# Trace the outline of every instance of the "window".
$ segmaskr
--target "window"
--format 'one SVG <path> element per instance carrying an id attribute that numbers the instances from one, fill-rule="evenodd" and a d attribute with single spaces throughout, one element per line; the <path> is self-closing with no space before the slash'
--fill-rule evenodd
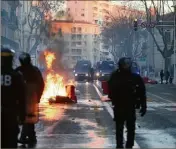
<path id="1" fill-rule="evenodd" d="M 73 40 L 77 39 L 76 38 L 76 35 L 72 35 L 71 38 Z"/>
<path id="2" fill-rule="evenodd" d="M 78 32 L 81 33 L 82 32 L 82 28 L 80 27 L 78 27 Z"/>
<path id="3" fill-rule="evenodd" d="M 72 33 L 76 33 L 76 27 L 74 27 L 71 29 Z"/>
<path id="4" fill-rule="evenodd" d="M 7 28 L 6 30 L 6 34 L 7 38 L 11 39 L 9 40 L 14 40 L 14 33 L 12 29 L 11 28 Z"/>
<path id="5" fill-rule="evenodd" d="M 84 13 L 82 13 L 81 16 L 84 16 Z"/>
<path id="6" fill-rule="evenodd" d="M 76 54 L 81 55 L 82 53 L 82 49 L 72 49 L 72 54 Z"/>
<path id="7" fill-rule="evenodd" d="M 170 30 L 166 30 L 165 33 L 165 39 L 167 43 L 170 43 L 171 41 L 171 34 Z"/>
<path id="8" fill-rule="evenodd" d="M 70 11 L 70 8 L 68 8 L 68 11 Z"/>
<path id="9" fill-rule="evenodd" d="M 98 22 L 98 20 L 95 20 L 96 25 Z"/>
<path id="10" fill-rule="evenodd" d="M 81 42 L 77 42 L 77 45 L 81 45 Z"/>
<path id="11" fill-rule="evenodd" d="M 93 17 L 98 17 L 97 13 L 93 13 Z"/>
<path id="12" fill-rule="evenodd" d="M 81 40 L 82 39 L 82 35 L 80 34 L 78 34 L 77 37 L 78 40 Z"/>
<path id="13" fill-rule="evenodd" d="M 2 36 L 6 36 L 6 26 L 5 25 L 1 25 L 1 34 Z"/>
<path id="14" fill-rule="evenodd" d="M 76 42 L 72 42 L 71 46 L 72 44 L 72 46 L 76 46 Z"/>
<path id="15" fill-rule="evenodd" d="M 73 60 L 80 60 L 81 58 L 81 56 L 73 56 L 73 58 L 72 56 Z"/>
<path id="16" fill-rule="evenodd" d="M 94 9 L 95 11 L 99 9 L 97 7 L 93 7 L 93 11 Z"/>

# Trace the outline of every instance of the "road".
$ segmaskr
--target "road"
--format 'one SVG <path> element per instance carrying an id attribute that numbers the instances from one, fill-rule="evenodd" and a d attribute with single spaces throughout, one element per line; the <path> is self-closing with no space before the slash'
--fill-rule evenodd
<path id="1" fill-rule="evenodd" d="M 113 119 L 113 114 L 110 102 L 101 102 L 102 95 L 100 87 L 98 85 L 90 83 L 89 84 L 81 83 L 77 83 L 77 92 L 78 104 L 60 104 L 48 105 L 48 104 L 40 106 L 40 122 L 36 125 L 36 129 L 38 138 L 38 143 L 35 148 L 115 148 L 115 127 Z M 169 86 L 157 84 L 159 85 L 147 85 L 148 99 L 148 110 L 147 114 L 143 117 L 138 116 L 137 120 L 136 129 L 136 133 L 135 148 L 176 148 L 176 121 L 175 117 L 176 111 L 176 96 L 176 86 L 167 85 Z"/>

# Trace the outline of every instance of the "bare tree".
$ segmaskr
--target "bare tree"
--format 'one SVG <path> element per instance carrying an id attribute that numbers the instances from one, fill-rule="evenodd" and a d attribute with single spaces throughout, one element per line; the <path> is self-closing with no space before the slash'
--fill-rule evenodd
<path id="1" fill-rule="evenodd" d="M 166 30 L 165 24 L 167 24 L 163 22 L 165 22 L 169 12 L 172 16 L 172 10 L 168 3 L 169 0 L 158 0 L 157 2 L 153 0 L 150 1 L 151 3 L 151 5 L 148 5 L 147 2 L 150 2 L 147 0 L 141 0 L 145 8 L 146 13 L 146 17 L 147 23 L 155 22 L 156 23 L 156 27 L 155 28 L 157 32 L 158 32 L 161 37 L 161 39 L 163 43 L 163 47 L 160 46 L 159 42 L 162 42 L 157 40 L 158 36 L 156 36 L 154 32 L 153 32 L 151 28 L 147 28 L 147 30 L 150 34 L 157 48 L 157 49 L 161 54 L 165 61 L 165 70 L 167 70 L 170 64 L 170 58 L 171 56 L 174 52 L 174 39 L 173 37 L 171 43 L 169 43 L 167 39 L 168 37 L 166 33 L 165 35 L 165 28 Z M 150 12 L 152 7 L 154 14 Z M 174 17 L 174 14 L 173 15 Z"/>
<path id="2" fill-rule="evenodd" d="M 58 11 L 55 16 L 55 20 L 73 20 L 73 16 L 70 14 L 68 10 L 60 10 L 62 11 Z"/>
<path id="3" fill-rule="evenodd" d="M 104 27 L 102 34 L 103 38 L 103 42 L 108 45 L 111 45 L 109 49 L 109 50 L 112 54 L 114 57 L 115 61 L 117 61 L 119 57 L 123 56 L 123 55 L 132 57 L 134 58 L 140 54 L 137 52 L 141 41 L 143 42 L 144 41 L 140 40 L 142 36 L 142 38 L 146 38 L 146 34 L 145 31 L 138 30 L 140 31 L 136 32 L 133 29 L 133 22 L 135 18 L 142 18 L 144 14 L 142 12 L 132 9 L 129 7 L 124 6 L 122 9 L 117 8 L 116 12 L 117 12 L 118 15 L 113 15 L 108 12 L 107 13 L 111 19 L 111 21 L 105 23 L 107 24 Z"/>
<path id="4" fill-rule="evenodd" d="M 27 52 L 29 52 L 29 53 L 34 50 L 35 51 L 40 43 L 43 37 L 48 38 L 48 40 L 51 36 L 50 37 L 51 20 L 52 20 L 51 13 L 54 12 L 58 11 L 63 5 L 64 2 L 62 1 L 50 1 L 44 0 L 46 1 L 31 1 L 30 9 L 29 13 L 27 17 L 27 21 L 29 28 L 29 33 L 27 41 Z M 35 39 L 34 43 L 31 48 L 30 42 L 32 38 Z"/>

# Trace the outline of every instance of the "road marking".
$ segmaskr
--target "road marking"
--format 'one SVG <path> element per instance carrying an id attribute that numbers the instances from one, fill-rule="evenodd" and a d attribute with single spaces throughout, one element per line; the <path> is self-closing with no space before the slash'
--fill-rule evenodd
<path id="1" fill-rule="evenodd" d="M 157 95 L 149 92 L 146 93 L 149 94 L 155 97 L 160 99 L 161 100 L 166 101 L 170 103 L 175 103 L 171 101 Z"/>
<path id="2" fill-rule="evenodd" d="M 169 111 L 174 112 L 176 111 L 176 108 L 164 108 Z"/>
<path id="3" fill-rule="evenodd" d="M 106 103 L 108 102 L 103 102 L 104 105 L 111 116 L 113 119 L 114 117 L 113 110 L 112 109 L 110 105 L 111 104 Z M 93 85 L 98 94 L 100 98 L 103 96 L 99 90 L 94 83 Z M 136 143 L 138 142 L 134 141 L 134 148 L 140 148 L 140 146 Z M 125 126 L 124 132 L 126 132 L 126 128 Z M 125 140 L 127 140 L 126 137 L 126 135 L 123 136 L 125 136 Z"/>

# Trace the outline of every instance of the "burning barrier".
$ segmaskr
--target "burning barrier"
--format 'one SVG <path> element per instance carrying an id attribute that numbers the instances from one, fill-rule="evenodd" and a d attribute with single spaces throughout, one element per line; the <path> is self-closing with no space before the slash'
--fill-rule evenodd
<path id="1" fill-rule="evenodd" d="M 41 100 L 42 103 L 51 102 L 57 102 L 68 99 L 69 101 L 69 99 L 75 102 L 76 102 L 76 98 L 74 90 L 75 90 L 74 84 L 73 81 L 70 81 L 68 85 L 65 85 L 64 79 L 63 76 L 59 75 L 56 71 L 54 71 L 52 67 L 53 65 L 54 60 L 56 60 L 56 58 L 55 53 L 49 51 L 45 51 L 44 53 L 47 69 L 46 71 L 45 86 L 43 94 Z"/>

